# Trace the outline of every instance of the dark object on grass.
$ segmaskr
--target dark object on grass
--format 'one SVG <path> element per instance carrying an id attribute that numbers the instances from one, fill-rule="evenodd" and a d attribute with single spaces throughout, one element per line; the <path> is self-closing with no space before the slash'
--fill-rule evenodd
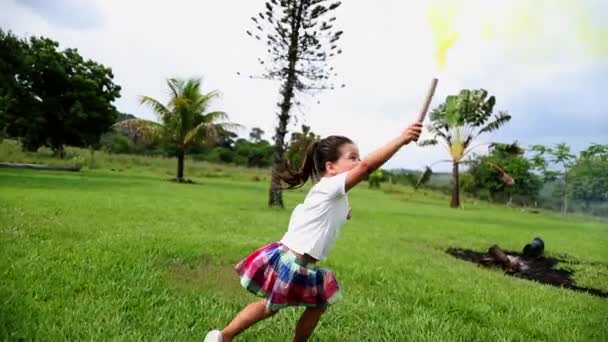
<path id="1" fill-rule="evenodd" d="M 489 250 L 485 253 L 466 249 L 450 247 L 446 252 L 456 258 L 472 262 L 484 267 L 492 267 L 499 266 L 504 270 L 507 275 L 530 280 L 536 281 L 541 283 L 587 293 L 602 298 L 608 298 L 608 293 L 605 289 L 589 288 L 576 285 L 574 277 L 574 271 L 570 265 L 577 264 L 585 264 L 594 268 L 603 267 L 608 267 L 608 264 L 600 263 L 591 263 L 569 258 L 568 259 L 540 256 L 535 258 L 529 257 L 514 251 L 502 251 L 497 245 L 490 256 Z"/>
<path id="2" fill-rule="evenodd" d="M 536 258 L 543 254 L 544 250 L 544 241 L 539 237 L 535 237 L 530 243 L 526 244 L 523 250 L 523 254 L 524 256 Z"/>
<path id="3" fill-rule="evenodd" d="M 527 266 L 521 261 L 519 257 L 515 256 L 509 255 L 502 251 L 497 245 L 492 245 L 488 250 L 488 256 L 492 259 L 493 263 L 499 265 L 508 273 L 514 273 L 526 268 Z"/>
<path id="4" fill-rule="evenodd" d="M 10 168 L 25 169 L 45 170 L 60 171 L 69 171 L 76 172 L 81 170 L 81 165 L 56 165 L 34 164 L 12 163 L 4 162 L 0 162 L 0 167 Z"/>
<path id="5" fill-rule="evenodd" d="M 506 267 L 510 264 L 509 260 L 506 254 L 496 245 L 492 245 L 488 250 L 488 254 L 496 263 L 502 265 L 504 269 Z"/>

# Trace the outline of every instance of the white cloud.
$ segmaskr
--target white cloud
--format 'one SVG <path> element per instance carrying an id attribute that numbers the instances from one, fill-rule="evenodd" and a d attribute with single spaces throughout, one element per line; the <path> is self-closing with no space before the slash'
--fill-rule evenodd
<path id="1" fill-rule="evenodd" d="M 84 3 L 78 0 L 57 0 L 53 1 L 39 0 L 16 0 L 16 3 L 30 8 L 34 12 L 38 14 L 40 18 L 54 25 L 74 29 L 87 29 L 103 25 L 104 19 L 104 15 L 92 2 Z"/>

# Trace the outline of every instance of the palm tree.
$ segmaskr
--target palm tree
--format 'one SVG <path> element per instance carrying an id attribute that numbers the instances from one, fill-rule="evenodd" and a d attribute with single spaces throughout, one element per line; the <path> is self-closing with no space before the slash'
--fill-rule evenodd
<path id="1" fill-rule="evenodd" d="M 186 80 L 173 78 L 166 81 L 170 91 L 170 99 L 166 106 L 150 96 L 140 96 L 140 104 L 150 106 L 158 117 L 161 123 L 140 119 L 127 120 L 117 123 L 115 127 L 121 129 L 129 129 L 149 139 L 154 136 L 161 137 L 169 144 L 175 147 L 177 162 L 177 174 L 176 181 L 184 183 L 184 161 L 185 153 L 192 144 L 199 141 L 214 143 L 220 131 L 240 127 L 236 124 L 225 122 L 228 118 L 227 114 L 221 111 L 208 112 L 210 104 L 213 100 L 219 97 L 220 93 L 216 90 L 206 93 L 201 93 L 201 80 L 197 78 L 191 78 Z"/>
<path id="2" fill-rule="evenodd" d="M 553 148 L 549 148 L 548 151 L 552 157 L 551 162 L 556 165 L 560 165 L 562 167 L 563 171 L 562 175 L 563 179 L 562 204 L 562 213 L 567 215 L 568 209 L 568 199 L 570 191 L 570 176 L 570 170 L 574 164 L 576 157 L 571 154 L 570 147 L 565 143 L 563 142 L 558 144 Z"/>
<path id="3" fill-rule="evenodd" d="M 434 138 L 419 143 L 419 146 L 424 146 L 442 144 L 449 152 L 453 166 L 452 170 L 453 180 L 451 201 L 450 206 L 454 208 L 460 207 L 459 170 L 459 165 L 465 156 L 476 146 L 472 146 L 472 142 L 481 134 L 496 130 L 512 118 L 509 114 L 501 111 L 493 116 L 493 110 L 495 103 L 495 96 L 488 97 L 488 91 L 481 90 L 462 90 L 459 95 L 448 96 L 445 102 L 432 111 L 430 116 L 431 124 L 429 129 Z"/>

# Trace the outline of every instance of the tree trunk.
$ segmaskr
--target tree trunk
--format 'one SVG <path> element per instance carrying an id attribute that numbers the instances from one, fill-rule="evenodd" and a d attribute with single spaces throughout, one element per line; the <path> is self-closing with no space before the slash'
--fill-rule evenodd
<path id="1" fill-rule="evenodd" d="M 54 151 L 54 156 L 60 158 L 60 159 L 64 159 L 65 157 L 65 150 L 63 145 L 59 145 L 53 149 Z"/>
<path id="2" fill-rule="evenodd" d="M 281 113 L 279 116 L 279 123 L 276 129 L 275 135 L 272 172 L 269 194 L 268 204 L 270 207 L 275 206 L 284 207 L 282 198 L 281 181 L 279 177 L 279 170 L 284 164 L 284 154 L 285 150 L 284 145 L 284 141 L 290 116 L 289 115 L 289 111 L 291 107 L 291 101 L 293 97 L 293 88 L 296 81 L 291 79 L 296 77 L 288 77 L 283 88 L 283 101 L 281 105 Z"/>
<path id="3" fill-rule="evenodd" d="M 268 203 L 269 207 L 276 206 L 284 208 L 284 205 L 282 197 L 281 181 L 276 170 L 274 166 L 273 167 L 271 181 L 271 185 L 269 191 L 269 198 Z"/>
<path id="4" fill-rule="evenodd" d="M 90 153 L 89 168 L 91 169 L 95 168 L 95 163 L 94 154 L 95 150 L 94 150 L 93 146 L 89 146 Z"/>
<path id="5" fill-rule="evenodd" d="M 185 153 L 184 149 L 180 148 L 177 151 L 177 161 L 178 159 L 177 168 L 177 179 L 176 177 L 177 182 L 183 182 L 184 180 L 183 175 L 184 177 L 184 157 Z"/>
<path id="6" fill-rule="evenodd" d="M 565 165 L 564 166 L 564 183 L 563 202 L 563 206 L 562 208 L 563 210 L 562 214 L 565 215 L 567 214 L 568 210 L 568 184 L 567 173 Z"/>
<path id="7" fill-rule="evenodd" d="M 460 206 L 459 179 L 459 166 L 458 162 L 453 162 L 453 169 L 452 173 L 453 178 L 452 193 L 450 207 L 453 208 L 459 208 Z"/>
<path id="8" fill-rule="evenodd" d="M 288 59 L 289 61 L 287 78 L 282 86 L 281 91 L 283 98 L 280 104 L 279 124 L 277 126 L 274 138 L 274 148 L 272 173 L 269 192 L 269 197 L 268 204 L 270 207 L 275 206 L 284 207 L 282 196 L 281 183 L 279 176 L 279 171 L 284 163 L 284 141 L 287 131 L 287 127 L 290 117 L 289 113 L 292 105 L 292 101 L 294 94 L 294 88 L 297 80 L 296 69 L 298 58 L 299 31 L 301 26 L 302 16 L 302 2 L 293 21 L 292 32 L 290 39 L 290 43 Z"/>

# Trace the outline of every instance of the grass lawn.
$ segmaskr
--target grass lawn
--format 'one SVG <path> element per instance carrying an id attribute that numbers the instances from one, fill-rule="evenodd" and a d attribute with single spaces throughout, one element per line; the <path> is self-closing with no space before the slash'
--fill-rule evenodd
<path id="1" fill-rule="evenodd" d="M 287 211 L 266 208 L 267 182 L 241 178 L 195 178 L 196 185 L 175 184 L 160 176 L 128 170 L 121 172 L 89 170 L 78 173 L 41 172 L 0 169 L 0 340 L 159 340 L 200 341 L 208 329 L 225 325 L 235 313 L 255 297 L 241 289 L 232 265 L 257 247 L 280 238 L 285 231 L 292 208 L 304 197 L 305 191 L 286 192 Z M 450 246 L 484 250 L 496 242 L 504 249 L 518 250 L 537 234 L 546 241 L 546 253 L 576 261 L 562 266 L 572 268 L 578 285 L 608 290 L 608 223 L 597 219 L 551 213 L 533 214 L 503 207 L 469 203 L 463 210 L 448 209 L 447 199 L 439 195 L 414 193 L 407 190 L 373 191 L 361 186 L 349 195 L 354 217 L 344 228 L 333 252 L 324 266 L 336 271 L 345 299 L 331 308 L 320 322 L 312 341 L 608 341 L 608 299 L 519 279 L 454 258 L 444 252 Z M 289 341 L 301 308 L 290 308 L 248 330 L 242 337 L 242 341 Z"/>

